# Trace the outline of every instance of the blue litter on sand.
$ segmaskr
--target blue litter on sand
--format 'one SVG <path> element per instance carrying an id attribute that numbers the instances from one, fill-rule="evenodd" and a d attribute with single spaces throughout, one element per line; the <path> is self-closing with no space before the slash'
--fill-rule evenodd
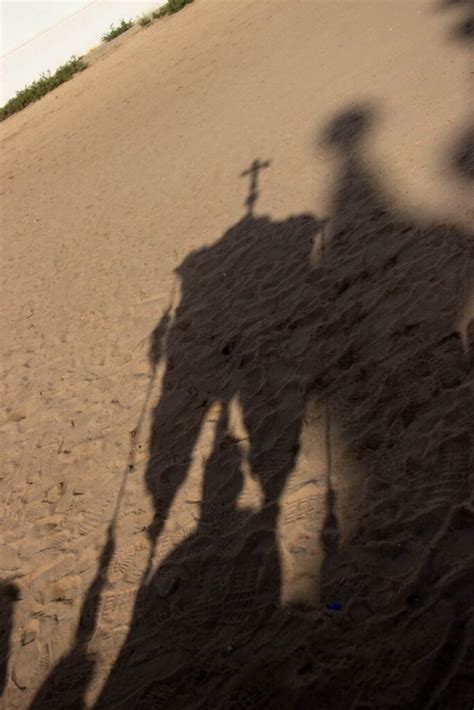
<path id="1" fill-rule="evenodd" d="M 342 609 L 342 607 L 341 603 L 337 602 L 331 602 L 327 604 L 327 607 L 329 610 L 338 611 Z"/>

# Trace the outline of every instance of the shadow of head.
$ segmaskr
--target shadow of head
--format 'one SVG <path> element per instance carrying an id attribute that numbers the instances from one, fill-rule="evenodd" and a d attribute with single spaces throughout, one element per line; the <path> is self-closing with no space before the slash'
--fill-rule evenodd
<path id="1" fill-rule="evenodd" d="M 377 112 L 374 106 L 369 103 L 355 104 L 351 106 L 335 116 L 327 126 L 323 133 L 320 141 L 318 141 L 318 146 L 327 147 L 340 150 L 342 149 L 346 152 L 355 150 L 362 142 L 366 137 L 373 125 L 377 116 Z"/>

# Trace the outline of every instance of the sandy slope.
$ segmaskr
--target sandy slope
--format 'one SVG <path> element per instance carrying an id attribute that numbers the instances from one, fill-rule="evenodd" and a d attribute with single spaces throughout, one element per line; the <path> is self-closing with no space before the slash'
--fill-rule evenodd
<path id="1" fill-rule="evenodd" d="M 472 352 L 473 274 L 472 212 L 465 158 L 468 94 L 467 48 L 461 30 L 469 5 L 422 1 L 198 0 L 184 11 L 135 34 L 67 84 L 0 126 L 2 225 L 2 386 L 6 406 L 2 425 L 0 549 L 4 707 L 71 707 L 78 703 L 134 707 L 467 708 L 473 705 L 467 659 L 473 648 L 472 510 L 473 432 Z M 256 158 L 271 161 L 252 185 L 246 172 Z M 114 527 L 109 529 L 125 471 L 132 465 Z"/>

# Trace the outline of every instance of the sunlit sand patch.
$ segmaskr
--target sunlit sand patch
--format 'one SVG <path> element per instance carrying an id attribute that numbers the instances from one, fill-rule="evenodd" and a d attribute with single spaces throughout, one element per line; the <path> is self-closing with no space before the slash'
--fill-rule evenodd
<path id="1" fill-rule="evenodd" d="M 263 492 L 257 480 L 253 477 L 249 460 L 250 447 L 248 433 L 243 420 L 242 411 L 238 398 L 234 397 L 231 401 L 229 407 L 229 428 L 232 435 L 239 443 L 242 458 L 241 463 L 241 470 L 244 480 L 243 486 L 236 503 L 236 509 L 257 512 L 261 509 L 263 502 Z"/>
<path id="2" fill-rule="evenodd" d="M 469 353 L 473 345 L 471 341 L 473 334 L 474 312 L 474 289 L 473 289 L 468 299 L 464 305 L 459 316 L 456 328 L 460 334 L 463 348 L 465 353 Z"/>
<path id="3" fill-rule="evenodd" d="M 340 541 L 342 545 L 349 539 L 355 523 L 358 495 L 361 477 L 347 450 L 342 434 L 337 429 L 335 423 L 331 423 L 329 442 L 331 449 L 328 453 L 327 416 L 324 405 L 309 404 L 307 409 L 300 443 L 301 447 L 296 466 L 288 481 L 282 497 L 281 510 L 277 534 L 281 565 L 281 604 L 286 605 L 316 606 L 318 599 L 319 573 L 324 554 L 320 536 L 327 510 L 326 505 L 328 460 L 331 464 L 331 485 L 335 493 L 335 513 L 338 521 Z"/>
<path id="4" fill-rule="evenodd" d="M 324 252 L 327 247 L 327 228 L 325 224 L 319 232 L 314 236 L 312 249 L 309 258 L 311 270 L 322 264 L 324 257 Z"/>

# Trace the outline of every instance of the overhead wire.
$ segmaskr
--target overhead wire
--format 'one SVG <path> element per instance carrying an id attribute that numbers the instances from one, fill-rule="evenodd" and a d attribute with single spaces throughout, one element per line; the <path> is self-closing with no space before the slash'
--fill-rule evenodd
<path id="1" fill-rule="evenodd" d="M 47 28 L 42 30 L 20 44 L 6 52 L 5 54 L 0 55 L 0 60 L 5 58 L 9 56 L 23 47 L 49 32 L 57 27 L 67 20 L 80 13 L 92 6 L 103 2 L 103 0 L 92 0 L 91 2 L 73 12 L 68 15 L 64 16 L 54 24 Z"/>

